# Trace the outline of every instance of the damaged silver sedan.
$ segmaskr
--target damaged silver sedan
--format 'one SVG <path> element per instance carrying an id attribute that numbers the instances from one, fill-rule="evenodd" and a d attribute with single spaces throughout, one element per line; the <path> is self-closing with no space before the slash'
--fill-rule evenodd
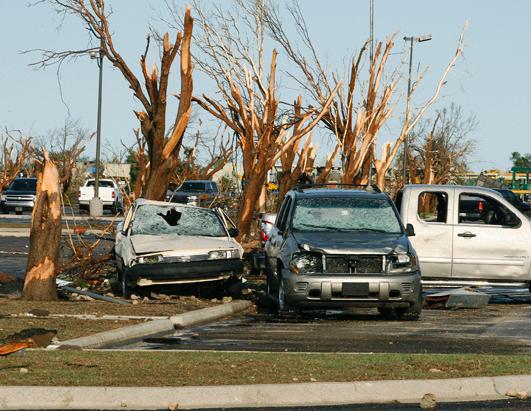
<path id="1" fill-rule="evenodd" d="M 243 270 L 243 249 L 234 237 L 238 236 L 238 231 L 228 217 L 219 209 L 214 210 L 198 207 L 139 199 L 132 205 L 123 222 L 118 225 L 115 246 L 115 253 L 122 295 L 128 295 L 132 286 L 147 286 L 165 284 L 181 284 L 225 280 L 234 277 L 241 277 Z"/>

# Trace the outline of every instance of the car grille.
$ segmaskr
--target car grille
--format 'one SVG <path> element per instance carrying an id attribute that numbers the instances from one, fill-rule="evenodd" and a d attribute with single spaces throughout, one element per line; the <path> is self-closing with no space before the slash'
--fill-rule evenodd
<path id="1" fill-rule="evenodd" d="M 11 195 L 7 195 L 6 197 L 6 201 L 32 201 L 36 198 L 34 196 L 24 195 L 17 195 L 13 196 Z"/>
<path id="2" fill-rule="evenodd" d="M 350 256 L 327 256 L 325 259 L 326 264 L 325 273 L 344 273 L 359 274 L 380 273 L 384 271 L 384 256 L 378 255 L 379 256 L 363 255 L 352 255 Z"/>

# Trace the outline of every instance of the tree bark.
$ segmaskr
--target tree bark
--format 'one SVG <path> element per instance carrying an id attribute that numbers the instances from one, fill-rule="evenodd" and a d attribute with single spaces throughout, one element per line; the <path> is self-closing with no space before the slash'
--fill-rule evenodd
<path id="1" fill-rule="evenodd" d="M 58 171 L 54 163 L 50 160 L 47 152 L 44 152 L 45 157 L 42 171 L 38 174 L 37 195 L 33 212 L 30 236 L 30 249 L 23 291 L 23 298 L 27 300 L 57 300 L 57 293 L 55 280 L 58 262 L 61 236 L 61 214 L 60 191 L 60 181 Z"/>

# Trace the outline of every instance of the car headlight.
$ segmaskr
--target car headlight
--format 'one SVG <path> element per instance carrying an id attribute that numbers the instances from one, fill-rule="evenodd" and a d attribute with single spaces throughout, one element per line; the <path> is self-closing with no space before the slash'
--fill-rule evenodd
<path id="1" fill-rule="evenodd" d="M 208 258 L 210 260 L 215 260 L 224 259 L 237 258 L 238 254 L 237 250 L 215 250 L 210 252 L 209 251 Z"/>
<path id="2" fill-rule="evenodd" d="M 322 255 L 317 253 L 295 253 L 290 263 L 290 270 L 294 273 L 298 274 L 315 273 L 321 273 L 323 270 L 322 259 Z"/>
<path id="3" fill-rule="evenodd" d="M 0 201 L 5 202 L 6 200 L 6 196 L 3 194 L 1 194 L 0 197 Z"/>
<path id="4" fill-rule="evenodd" d="M 139 264 L 151 264 L 160 263 L 164 261 L 164 257 L 160 254 L 155 255 L 143 256 L 137 258 L 136 261 Z"/>
<path id="5" fill-rule="evenodd" d="M 403 254 L 397 254 L 391 255 L 387 257 L 387 273 L 398 273 L 413 272 L 417 270 L 417 257 L 413 254 L 405 253 Z"/>

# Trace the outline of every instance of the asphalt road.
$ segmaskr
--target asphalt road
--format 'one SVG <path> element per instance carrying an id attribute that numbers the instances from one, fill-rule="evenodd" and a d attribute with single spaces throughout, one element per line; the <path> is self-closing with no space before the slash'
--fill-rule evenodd
<path id="1" fill-rule="evenodd" d="M 420 321 L 410 322 L 382 319 L 375 310 L 357 310 L 341 312 L 311 312 L 303 315 L 279 319 L 267 312 L 245 315 L 203 326 L 179 331 L 162 339 L 143 341 L 120 348 L 143 349 L 257 351 L 327 352 L 352 352 L 451 353 L 520 354 L 531 354 L 531 296 L 527 289 L 488 289 L 493 303 L 481 309 L 464 309 L 456 310 L 424 309 Z"/>

